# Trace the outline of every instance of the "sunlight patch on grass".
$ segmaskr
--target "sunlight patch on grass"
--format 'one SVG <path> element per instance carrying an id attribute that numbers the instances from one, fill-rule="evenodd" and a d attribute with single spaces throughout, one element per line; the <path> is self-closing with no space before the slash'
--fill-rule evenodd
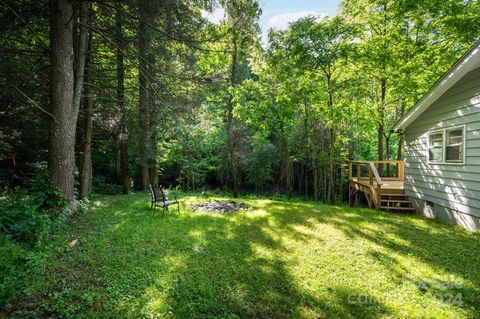
<path id="1" fill-rule="evenodd" d="M 265 217 L 266 217 L 270 214 L 264 209 L 253 209 L 249 211 L 248 212 L 248 216 L 251 218 L 255 218 L 260 217 L 258 218 Z"/>
<path id="2" fill-rule="evenodd" d="M 106 207 L 107 205 L 107 203 L 105 202 L 103 202 L 99 200 L 94 200 L 96 201 L 93 201 L 94 206 L 92 207 L 97 208 Z"/>
<path id="3" fill-rule="evenodd" d="M 73 237 L 79 236 L 81 244 L 75 249 L 52 251 L 43 285 L 35 285 L 35 298 L 19 301 L 37 317 L 59 316 L 63 317 L 160 318 L 214 317 L 227 318 L 476 318 L 480 310 L 480 280 L 478 273 L 480 237 L 413 216 L 405 216 L 348 207 L 320 205 L 312 202 L 286 201 L 263 199 L 190 196 L 181 198 L 183 212 L 150 216 L 148 193 L 139 193 L 126 196 L 104 196 L 92 202 L 95 208 L 78 217 L 70 230 L 58 237 L 58 246 L 64 245 Z M 229 215 L 194 212 L 183 205 L 212 200 L 233 200 L 246 203 L 253 209 Z M 462 304 L 450 304 L 444 295 L 462 294 Z"/>

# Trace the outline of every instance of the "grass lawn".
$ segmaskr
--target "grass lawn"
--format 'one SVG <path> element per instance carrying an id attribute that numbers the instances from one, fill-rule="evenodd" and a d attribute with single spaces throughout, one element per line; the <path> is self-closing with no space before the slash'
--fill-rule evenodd
<path id="1" fill-rule="evenodd" d="M 153 217 L 149 214 L 149 196 L 145 192 L 128 195 L 96 197 L 89 211 L 76 217 L 72 227 L 54 239 L 45 276 L 33 283 L 30 296 L 16 301 L 9 315 L 20 317 L 131 318 L 431 318 L 480 318 L 480 236 L 466 233 L 462 230 L 410 215 L 398 215 L 370 210 L 322 205 L 311 202 L 291 202 L 262 199 L 240 199 L 253 209 L 228 215 L 193 212 L 185 208 L 183 204 L 211 200 L 198 196 L 189 196 L 182 199 L 182 211 L 179 216 L 175 210 L 163 218 L 158 214 Z M 67 243 L 78 237 L 80 241 L 77 247 L 71 249 Z"/>

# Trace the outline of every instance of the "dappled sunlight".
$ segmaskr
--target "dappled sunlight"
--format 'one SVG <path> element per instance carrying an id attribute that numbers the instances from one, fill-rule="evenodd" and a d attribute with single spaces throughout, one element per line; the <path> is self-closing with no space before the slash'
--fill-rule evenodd
<path id="1" fill-rule="evenodd" d="M 294 235 L 293 236 L 294 238 L 298 238 L 298 236 L 302 236 L 302 238 L 314 239 L 318 240 L 322 240 L 322 236 L 319 234 L 317 229 L 312 229 L 312 228 L 301 225 L 295 225 L 291 228 L 292 230 Z"/>
<path id="2" fill-rule="evenodd" d="M 393 229 L 396 236 L 392 238 L 383 234 L 379 236 L 379 231 L 352 229 L 348 224 L 338 225 L 345 231 L 361 237 L 378 247 L 382 247 L 385 256 L 399 256 L 403 259 L 402 272 L 396 277 L 412 275 L 421 278 L 425 278 L 429 274 L 435 274 L 442 276 L 447 274 L 462 277 L 462 287 L 468 291 L 470 289 L 477 289 L 479 280 L 472 269 L 468 273 L 461 264 L 453 266 L 450 262 L 455 255 L 464 256 L 465 247 L 459 247 L 457 242 L 445 236 L 445 226 L 441 225 L 437 225 L 441 229 L 435 229 L 430 223 L 429 228 L 422 228 L 414 226 L 412 229 L 404 228 L 399 232 L 400 228 Z M 391 258 L 379 258 L 378 252 L 371 255 L 380 260 L 387 265 L 392 265 Z M 473 236 L 466 235 L 465 239 L 469 240 L 471 245 L 478 246 L 478 240 Z M 456 248 L 451 251 L 445 251 L 444 247 L 450 245 Z M 379 225 L 382 229 L 385 225 Z M 425 235 L 421 235 L 423 231 Z"/>
<path id="3" fill-rule="evenodd" d="M 199 242 L 206 242 L 206 239 L 205 232 L 200 230 L 194 229 L 192 231 L 191 229 L 188 233 L 189 236 Z"/>
<path id="4" fill-rule="evenodd" d="M 112 231 L 117 231 L 125 225 L 125 221 L 122 221 L 118 223 L 114 225 L 113 225 L 112 229 L 114 230 Z"/>
<path id="5" fill-rule="evenodd" d="M 256 200 L 253 200 L 255 201 L 249 200 L 245 200 L 245 202 L 252 202 L 254 203 L 256 208 L 265 208 L 272 204 L 273 202 L 272 200 L 264 199 L 260 199 Z"/>
<path id="6" fill-rule="evenodd" d="M 270 214 L 264 209 L 254 209 L 250 211 L 249 210 L 248 215 L 249 217 L 254 219 L 257 218 L 264 218 L 268 216 Z"/>
<path id="7" fill-rule="evenodd" d="M 252 256 L 252 261 L 255 259 L 262 260 L 260 259 L 269 260 L 273 260 L 277 257 L 272 249 L 263 245 L 259 244 L 252 244 L 251 248 L 254 253 L 254 256 Z"/>
<path id="8" fill-rule="evenodd" d="M 439 316 L 458 318 L 473 312 L 480 282 L 474 261 L 480 245 L 477 237 L 413 216 L 396 215 L 364 209 L 296 202 L 243 199 L 252 209 L 229 215 L 201 213 L 182 208 L 181 215 L 151 216 L 144 193 L 128 197 L 115 197 L 114 204 L 106 205 L 88 213 L 76 224 L 79 228 L 73 230 L 83 243 L 77 252 L 71 251 L 57 260 L 64 265 L 56 269 L 50 283 L 55 293 L 64 294 L 64 302 L 73 302 L 75 296 L 66 293 L 72 284 L 84 294 L 92 294 L 110 316 L 145 317 L 232 317 L 293 318 L 351 317 L 378 318 L 401 316 L 399 308 L 410 314 L 425 314 L 424 309 Z M 463 292 L 465 308 L 460 308 L 429 297 L 430 290 L 421 290 L 416 282 L 427 278 L 436 284 L 449 283 L 456 284 L 453 289 L 448 288 L 442 292 Z M 81 275 L 78 264 L 89 273 L 91 280 L 78 282 L 74 279 Z M 202 197 L 186 197 L 183 202 L 203 201 Z M 98 313 L 91 306 L 82 305 L 84 310 Z M 106 196 L 101 203 L 110 203 Z"/>
<path id="9" fill-rule="evenodd" d="M 16 318 L 305 319 L 480 318 L 480 19 L 480 0 L 418 1 L 342 0 L 320 1 L 227 0 L 136 1 L 108 0 L 0 0 L 2 28 L 0 40 L 0 283 L 0 318 Z"/>
<path id="10" fill-rule="evenodd" d="M 106 207 L 108 205 L 107 202 L 98 200 L 97 200 L 93 201 L 93 203 L 95 208 Z"/>

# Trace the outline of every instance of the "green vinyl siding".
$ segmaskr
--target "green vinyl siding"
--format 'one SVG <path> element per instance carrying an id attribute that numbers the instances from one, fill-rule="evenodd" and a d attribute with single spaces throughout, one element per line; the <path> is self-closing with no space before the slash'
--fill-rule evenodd
<path id="1" fill-rule="evenodd" d="M 468 73 L 423 113 L 411 124 L 407 128 L 405 134 L 405 190 L 408 196 L 418 203 L 431 202 L 442 208 L 474 216 L 480 218 L 480 67 Z M 465 124 L 465 163 L 458 164 L 428 163 L 428 140 L 429 132 L 440 130 Z"/>

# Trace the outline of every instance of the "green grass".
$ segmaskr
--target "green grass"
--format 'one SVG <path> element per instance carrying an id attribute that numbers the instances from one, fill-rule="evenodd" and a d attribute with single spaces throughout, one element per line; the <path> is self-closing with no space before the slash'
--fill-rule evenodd
<path id="1" fill-rule="evenodd" d="M 398 215 L 362 209 L 322 205 L 311 202 L 291 202 L 262 199 L 241 199 L 253 209 L 230 215 L 195 213 L 185 208 L 184 203 L 207 200 L 201 197 L 190 196 L 182 198 L 182 211 L 179 216 L 174 210 L 165 217 L 150 215 L 148 197 L 144 192 L 130 195 L 97 197 L 93 202 L 91 209 L 74 220 L 73 226 L 54 240 L 45 276 L 33 283 L 30 295 L 9 305 L 8 316 L 17 317 L 108 318 L 381 318 L 479 318 L 480 311 L 480 237 L 451 226 L 443 225 L 414 216 Z M 78 237 L 81 243 L 75 248 L 69 248 L 68 243 Z"/>

